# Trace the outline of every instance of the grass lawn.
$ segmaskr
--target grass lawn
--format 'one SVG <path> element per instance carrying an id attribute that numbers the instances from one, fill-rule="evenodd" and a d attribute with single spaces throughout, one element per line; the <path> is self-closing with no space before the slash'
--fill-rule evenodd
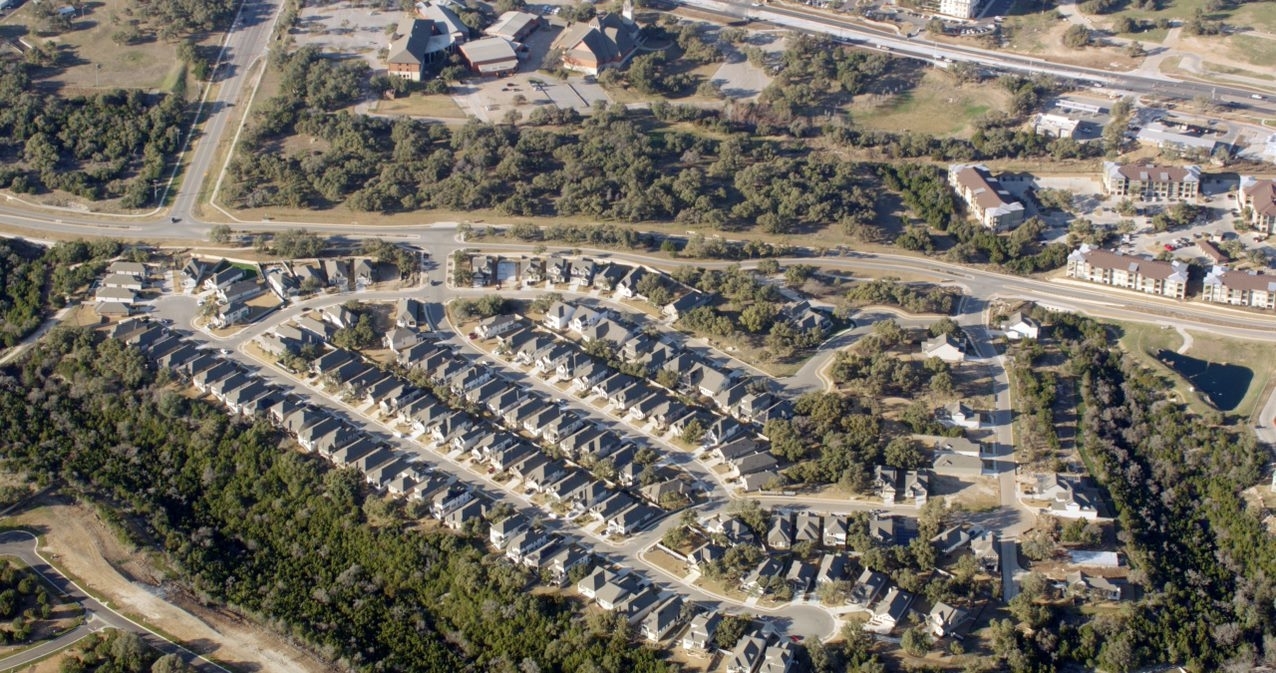
<path id="1" fill-rule="evenodd" d="M 450 96 L 438 94 L 431 95 L 414 94 L 410 96 L 397 98 L 393 100 L 383 100 L 376 103 L 373 108 L 374 112 L 379 114 L 445 118 L 466 119 L 467 115 L 455 102 Z"/>
<path id="2" fill-rule="evenodd" d="M 1231 23 L 1242 26 L 1250 26 L 1258 30 L 1276 33 L 1276 3 L 1266 2 L 1245 3 L 1231 13 Z"/>
<path id="3" fill-rule="evenodd" d="M 1047 37 L 1054 28 L 1060 24 L 1059 15 L 1054 11 L 1031 11 L 1037 8 L 1037 2 L 1017 2 L 1003 23 L 1003 27 L 1010 35 L 1008 49 L 1017 52 L 1040 52 L 1048 49 Z"/>
<path id="4" fill-rule="evenodd" d="M 959 85 L 941 69 L 929 69 L 914 89 L 894 95 L 860 95 L 850 107 L 851 115 L 857 126 L 877 130 L 897 132 L 911 131 L 939 135 L 958 135 L 969 132 L 971 121 L 991 111 L 1003 109 L 1009 94 L 994 86 Z"/>
<path id="5" fill-rule="evenodd" d="M 1207 18 L 1223 20 L 1231 25 L 1248 27 L 1267 32 L 1276 32 L 1276 4 L 1266 2 L 1246 3 L 1233 10 L 1228 10 L 1212 13 L 1205 9 L 1206 0 L 1174 0 L 1163 4 L 1163 8 L 1157 11 L 1142 10 L 1130 7 L 1122 11 L 1100 17 L 1092 15 L 1092 18 L 1111 19 L 1123 16 L 1154 21 L 1161 18 L 1172 20 L 1189 20 L 1199 8 L 1206 13 Z"/>
<path id="6" fill-rule="evenodd" d="M 1228 38 L 1228 51 L 1232 58 L 1238 59 L 1251 64 L 1261 66 L 1276 66 L 1276 40 L 1244 35 L 1233 35 Z"/>

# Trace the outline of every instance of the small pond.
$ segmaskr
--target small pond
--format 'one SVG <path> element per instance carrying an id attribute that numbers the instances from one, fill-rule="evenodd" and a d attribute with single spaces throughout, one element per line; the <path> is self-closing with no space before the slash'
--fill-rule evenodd
<path id="1" fill-rule="evenodd" d="M 1248 368 L 1232 364 L 1210 362 L 1162 349 L 1158 351 L 1157 358 L 1191 383 L 1198 391 L 1202 392 L 1215 407 L 1222 411 L 1233 411 L 1244 397 L 1253 378 L 1253 372 Z"/>

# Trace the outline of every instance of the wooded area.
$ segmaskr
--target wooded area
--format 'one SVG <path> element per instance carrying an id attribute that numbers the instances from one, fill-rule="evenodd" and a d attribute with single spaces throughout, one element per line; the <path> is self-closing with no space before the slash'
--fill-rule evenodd
<path id="1" fill-rule="evenodd" d="M 106 503 L 144 526 L 194 593 L 213 604 L 227 604 L 308 642 L 339 671 L 546 671 L 647 673 L 672 670 L 650 649 L 632 646 L 628 630 L 584 618 L 581 604 L 552 594 L 532 595 L 530 574 L 487 553 L 480 539 L 420 529 L 396 502 L 370 496 L 357 469 L 333 470 L 324 462 L 281 447 L 282 435 L 268 424 L 232 420 L 214 404 L 186 398 L 181 389 L 165 385 L 166 374 L 151 374 L 140 354 L 112 339 L 95 344 L 92 332 L 59 327 L 18 365 L 4 369 L 0 384 L 0 454 L 12 469 L 27 469 L 44 483 L 61 478 L 70 492 Z"/>
<path id="2" fill-rule="evenodd" d="M 150 95 L 137 90 L 113 90 L 93 96 L 52 97 L 32 83 L 32 65 L 19 61 L 0 62 L 0 187 L 19 193 L 35 193 L 60 189 L 82 198 L 93 200 L 120 198 L 123 207 L 135 208 L 155 203 L 154 181 L 167 177 L 166 169 L 179 151 L 186 105 L 181 85 L 169 95 Z"/>
<path id="3" fill-rule="evenodd" d="M 49 310 L 63 306 L 66 298 L 83 288 L 102 273 L 109 259 L 117 255 L 121 246 L 116 240 L 99 239 L 90 243 L 82 240 L 63 242 L 46 249 L 20 239 L 0 238 L 0 345 L 7 347 L 13 346 L 37 329 Z"/>

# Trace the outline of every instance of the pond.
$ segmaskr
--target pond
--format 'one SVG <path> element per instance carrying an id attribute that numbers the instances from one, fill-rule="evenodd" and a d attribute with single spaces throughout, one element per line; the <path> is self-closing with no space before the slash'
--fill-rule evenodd
<path id="1" fill-rule="evenodd" d="M 1157 358 L 1191 383 L 1195 389 L 1203 393 L 1212 405 L 1222 411 L 1230 411 L 1236 408 L 1244 397 L 1253 378 L 1252 369 L 1232 364 L 1210 362 L 1162 349 L 1158 351 Z"/>

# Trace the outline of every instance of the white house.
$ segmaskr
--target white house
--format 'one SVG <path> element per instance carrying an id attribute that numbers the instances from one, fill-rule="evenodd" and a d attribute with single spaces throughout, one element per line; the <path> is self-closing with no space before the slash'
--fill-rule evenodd
<path id="1" fill-rule="evenodd" d="M 1017 311 L 1006 318 L 1002 325 L 1007 338 L 1014 340 L 1022 339 L 1026 338 L 1035 340 L 1039 338 L 1040 326 L 1036 321 L 1023 313 Z"/>

